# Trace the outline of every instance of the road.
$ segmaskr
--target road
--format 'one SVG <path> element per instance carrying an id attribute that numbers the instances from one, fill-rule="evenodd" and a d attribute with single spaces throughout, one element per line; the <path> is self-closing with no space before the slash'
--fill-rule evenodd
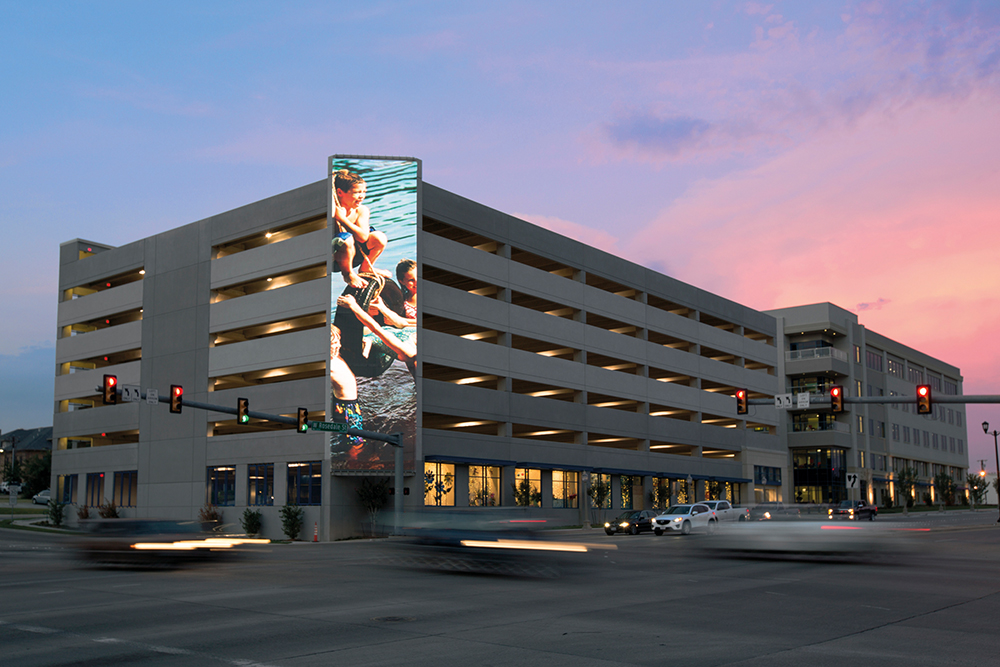
<path id="1" fill-rule="evenodd" d="M 272 545 L 238 562 L 169 570 L 91 569 L 76 564 L 66 536 L 0 530 L 0 662 L 4 667 L 62 665 L 428 665 L 665 665 L 843 665 L 851 662 L 878 665 L 997 665 L 995 630 L 1000 624 L 1000 535 L 994 511 L 878 518 L 879 526 L 911 528 L 903 552 L 874 563 L 709 558 L 700 549 L 712 541 L 711 536 L 606 536 L 600 531 L 554 531 L 551 539 L 619 547 L 582 556 L 576 567 L 555 578 L 470 575 L 408 569 L 396 566 L 398 541 L 380 540 Z"/>

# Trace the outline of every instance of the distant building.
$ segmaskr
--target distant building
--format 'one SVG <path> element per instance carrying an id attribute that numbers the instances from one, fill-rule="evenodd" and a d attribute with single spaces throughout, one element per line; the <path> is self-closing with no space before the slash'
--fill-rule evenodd
<path id="1" fill-rule="evenodd" d="M 848 498 L 864 498 L 881 506 L 904 502 L 895 480 L 907 467 L 917 474 L 915 498 L 919 504 L 927 494 L 936 501 L 933 479 L 942 472 L 950 476 L 964 498 L 968 468 L 966 405 L 934 403 L 932 415 L 918 415 L 914 403 L 866 404 L 846 403 L 844 413 L 835 416 L 826 405 L 804 409 L 791 408 L 779 422 L 779 437 L 788 444 L 790 478 L 785 489 L 789 502 L 831 503 Z M 784 379 L 784 392 L 794 394 L 801 392 L 828 395 L 832 385 L 841 385 L 847 397 L 914 397 L 916 385 L 930 384 L 933 397 L 962 395 L 962 376 L 959 369 L 872 331 L 858 323 L 857 315 L 829 303 L 766 311 L 777 319 L 780 376 Z M 847 480 L 857 480 L 853 489 Z"/>
<path id="2" fill-rule="evenodd" d="M 0 435 L 0 468 L 6 469 L 15 456 L 21 466 L 32 459 L 44 456 L 46 452 L 52 452 L 52 427 L 41 427 L 32 429 L 16 429 Z"/>

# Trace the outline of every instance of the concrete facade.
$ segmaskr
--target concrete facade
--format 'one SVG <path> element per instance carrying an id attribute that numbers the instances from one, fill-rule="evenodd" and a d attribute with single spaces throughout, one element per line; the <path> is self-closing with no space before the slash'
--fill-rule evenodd
<path id="1" fill-rule="evenodd" d="M 597 479 L 612 484 L 609 512 L 650 506 L 653 488 L 666 490 L 658 502 L 723 494 L 745 504 L 754 502 L 754 467 L 782 468 L 791 479 L 783 422 L 773 409 L 737 418 L 733 393 L 744 386 L 754 398 L 777 394 L 784 379 L 783 327 L 773 315 L 756 311 L 425 183 L 417 251 L 420 286 L 417 469 L 406 478 L 408 510 L 425 506 L 424 467 L 446 466 L 453 474 L 450 504 L 460 509 L 477 503 L 469 475 L 497 475 L 495 503 L 514 505 L 512 482 L 521 474 L 537 480 L 542 512 L 555 513 L 567 525 L 590 521 L 586 490 Z M 237 525 L 247 506 L 262 510 L 265 536 L 281 537 L 279 511 L 285 502 L 289 469 L 304 462 L 320 466 L 321 502 L 306 506 L 303 538 L 336 539 L 360 533 L 364 516 L 355 499 L 358 477 L 331 475 L 327 435 L 261 423 L 237 425 L 232 415 L 185 408 L 179 416 L 160 404 L 101 405 L 97 389 L 104 374 L 166 394 L 171 384 L 183 385 L 186 399 L 230 406 L 245 396 L 254 411 L 293 416 L 297 407 L 308 407 L 310 419 L 324 421 L 328 392 L 330 274 L 327 181 L 321 181 L 117 248 L 76 239 L 61 246 L 53 450 L 53 495 L 83 507 L 114 501 L 122 515 L 194 518 L 210 499 L 209 480 L 220 474 L 233 484 L 232 503 L 220 507 L 225 522 Z M 249 505 L 251 474 L 261 466 L 271 471 L 273 504 Z"/>

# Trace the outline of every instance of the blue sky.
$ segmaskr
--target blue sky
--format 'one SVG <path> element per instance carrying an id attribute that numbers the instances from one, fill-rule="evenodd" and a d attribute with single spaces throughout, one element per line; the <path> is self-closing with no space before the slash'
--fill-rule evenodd
<path id="1" fill-rule="evenodd" d="M 0 430 L 51 423 L 58 245 L 77 237 L 116 246 L 323 178 L 326 157 L 334 153 L 420 156 L 425 180 L 760 309 L 827 300 L 859 313 L 863 324 L 963 368 L 967 393 L 999 393 L 1000 357 L 990 338 L 1000 324 L 995 298 L 1000 278 L 995 257 L 1000 165 L 996 113 L 1000 80 L 1000 3 L 994 2 L 525 2 L 322 2 L 24 3 L 0 0 L 0 218 L 9 237 L 0 328 L 0 371 L 25 387 L 3 383 Z M 970 408 L 970 422 L 1000 421 L 1000 409 Z M 918 291 L 921 267 L 935 276 L 933 288 Z"/>

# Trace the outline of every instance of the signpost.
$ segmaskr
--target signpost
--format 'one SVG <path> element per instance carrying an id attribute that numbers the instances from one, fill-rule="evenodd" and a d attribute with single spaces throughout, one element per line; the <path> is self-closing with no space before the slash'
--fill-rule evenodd
<path id="1" fill-rule="evenodd" d="M 141 389 L 138 385 L 122 385 L 121 390 L 122 402 L 141 402 L 142 398 Z"/>

